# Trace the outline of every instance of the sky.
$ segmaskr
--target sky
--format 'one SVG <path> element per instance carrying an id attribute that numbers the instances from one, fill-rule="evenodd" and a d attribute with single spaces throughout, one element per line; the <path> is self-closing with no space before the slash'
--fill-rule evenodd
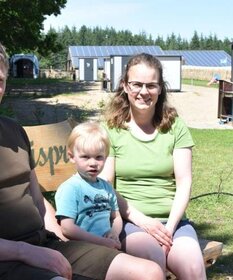
<path id="1" fill-rule="evenodd" d="M 153 39 L 157 39 L 157 36 L 161 36 L 165 39 L 173 33 L 177 36 L 180 35 L 182 39 L 190 40 L 196 30 L 199 35 L 208 36 L 217 34 L 217 38 L 223 40 L 226 38 L 233 40 L 233 21 L 232 14 L 233 2 L 229 0 L 140 0 L 67 0 L 66 6 L 57 17 L 53 16 L 48 17 L 44 23 L 44 31 L 47 32 L 51 26 L 57 30 L 68 26 L 69 28 L 76 27 L 78 31 L 82 25 L 86 25 L 86 27 L 93 28 L 98 26 L 104 29 L 113 27 L 116 31 L 125 30 L 129 30 L 134 34 L 138 34 L 144 32 Z"/>

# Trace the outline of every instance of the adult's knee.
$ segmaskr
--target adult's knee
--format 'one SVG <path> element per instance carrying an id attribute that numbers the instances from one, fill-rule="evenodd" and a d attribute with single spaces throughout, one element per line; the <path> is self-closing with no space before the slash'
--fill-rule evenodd
<path id="1" fill-rule="evenodd" d="M 163 251 L 161 246 L 151 237 L 147 234 L 143 233 L 137 233 L 127 237 L 126 240 L 123 241 L 123 245 L 124 249 L 128 254 L 145 259 L 154 261 L 156 263 L 161 267 L 164 272 L 166 268 L 166 257 L 164 251 Z"/>
<path id="2" fill-rule="evenodd" d="M 160 265 L 153 262 L 153 265 L 149 264 L 148 268 L 145 268 L 144 276 L 143 279 L 146 280 L 165 280 L 165 272 L 163 268 L 162 269 Z"/>
<path id="3" fill-rule="evenodd" d="M 181 269 L 181 268 L 178 270 L 176 275 L 178 279 L 183 280 L 206 280 L 206 273 L 205 268 L 202 264 L 194 263 L 192 265 L 191 263 L 188 267 L 186 266 Z"/>
<path id="4" fill-rule="evenodd" d="M 149 248 L 142 246 L 142 248 L 133 250 L 127 250 L 127 254 L 128 253 L 137 257 L 139 257 L 145 259 L 150 260 L 158 264 L 164 272 L 166 269 L 166 257 L 162 249 L 161 251 L 160 248 L 153 247 Z"/>
<path id="5" fill-rule="evenodd" d="M 149 260 L 141 259 L 141 264 L 138 264 L 137 267 L 137 271 L 135 271 L 135 274 L 133 278 L 135 280 L 157 280 L 165 280 L 165 272 L 160 266 L 160 265 L 154 262 Z"/>
<path id="6" fill-rule="evenodd" d="M 206 271 L 204 265 L 201 263 L 197 263 L 199 262 L 191 264 L 189 269 L 190 279 L 195 280 L 206 280 Z"/>

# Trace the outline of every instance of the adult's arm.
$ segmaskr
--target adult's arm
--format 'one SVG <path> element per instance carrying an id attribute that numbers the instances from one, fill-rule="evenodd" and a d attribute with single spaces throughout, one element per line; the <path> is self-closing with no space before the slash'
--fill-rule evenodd
<path id="1" fill-rule="evenodd" d="M 118 236 L 119 236 L 122 230 L 122 225 L 123 225 L 121 216 L 119 211 L 113 211 L 112 210 L 111 215 L 112 231 L 116 233 L 117 235 Z"/>
<path id="2" fill-rule="evenodd" d="M 58 224 L 56 219 L 55 216 L 55 210 L 53 207 L 43 196 L 40 189 L 35 171 L 36 170 L 32 170 L 31 173 L 30 180 L 30 191 L 33 198 L 35 204 L 39 210 L 41 216 L 44 221 L 45 225 L 45 228 L 50 231 L 55 233 L 61 240 L 67 240 L 62 233 L 61 228 Z"/>
<path id="3" fill-rule="evenodd" d="M 180 149 L 175 149 L 173 153 L 174 167 L 174 171 L 176 183 L 176 191 L 174 199 L 166 227 L 169 231 L 173 234 L 186 209 L 188 205 L 190 198 L 192 182 L 192 152 L 191 148 L 182 148 Z"/>
<path id="4" fill-rule="evenodd" d="M 52 271 L 68 279 L 72 279 L 72 272 L 71 267 L 69 263 L 63 256 L 60 252 L 47 248 L 32 245 L 24 242 L 18 241 L 13 241 L 2 239 L 0 239 L 0 261 L 20 261 L 25 263 L 29 265 L 45 269 Z"/>
<path id="5" fill-rule="evenodd" d="M 59 252 L 55 250 L 47 248 L 31 245 L 24 242 L 20 242 L 8 241 L 4 240 L 1 242 L 10 242 L 9 246 L 12 246 L 12 251 L 16 250 L 17 260 L 22 261 L 30 265 L 38 267 L 47 269 L 55 272 L 64 277 L 67 277 L 67 279 L 71 279 L 72 275 L 72 269 L 70 264 L 66 258 Z M 60 226 L 57 223 L 55 216 L 55 212 L 52 206 L 43 196 L 40 189 L 36 175 L 35 170 L 32 170 L 30 176 L 30 192 L 32 196 L 33 200 L 39 211 L 41 216 L 44 220 L 46 229 L 52 231 L 59 237 L 65 239 L 62 234 Z"/>

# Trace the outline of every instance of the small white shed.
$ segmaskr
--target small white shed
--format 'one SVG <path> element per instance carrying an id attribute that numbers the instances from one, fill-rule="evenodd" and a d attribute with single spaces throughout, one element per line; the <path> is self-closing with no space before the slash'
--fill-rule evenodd
<path id="1" fill-rule="evenodd" d="M 163 70 L 164 79 L 167 83 L 168 85 L 169 91 L 181 91 L 181 86 L 182 60 L 182 56 L 178 56 L 174 55 L 169 56 L 165 55 L 167 56 L 156 56 L 161 62 L 163 66 Z M 118 84 L 127 64 L 129 59 L 132 57 L 130 56 L 121 56 L 117 55 L 117 56 L 112 55 L 111 57 L 110 55 L 110 71 L 111 87 L 111 91 L 115 91 L 117 88 Z"/>
<path id="2" fill-rule="evenodd" d="M 97 58 L 80 58 L 79 61 L 79 80 L 82 81 L 97 81 L 98 77 L 97 76 L 98 71 L 97 62 Z"/>

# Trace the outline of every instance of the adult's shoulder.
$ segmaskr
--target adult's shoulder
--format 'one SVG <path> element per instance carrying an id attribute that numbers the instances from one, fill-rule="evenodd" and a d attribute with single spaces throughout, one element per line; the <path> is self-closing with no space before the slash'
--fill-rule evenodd
<path id="1" fill-rule="evenodd" d="M 124 133 L 127 133 L 128 131 L 127 129 L 112 127 L 110 127 L 106 124 L 108 123 L 103 122 L 102 125 L 106 130 L 111 140 L 111 138 L 116 138 L 121 136 L 123 132 Z"/>
<path id="2" fill-rule="evenodd" d="M 6 116 L 0 116 L 0 126 L 1 132 L 6 132 L 17 135 L 18 137 L 18 134 L 22 135 L 27 138 L 26 133 L 22 126 L 14 119 Z"/>
<path id="3" fill-rule="evenodd" d="M 189 130 L 189 129 L 186 123 L 181 117 L 177 116 L 174 121 L 172 125 L 171 130 L 177 132 L 184 130 L 187 131 L 185 130 Z"/>
<path id="4" fill-rule="evenodd" d="M 17 150 L 19 146 L 20 148 L 30 153 L 31 153 L 30 144 L 30 142 L 26 133 L 22 126 L 15 120 L 11 118 L 4 116 L 0 116 L 0 138 L 1 146 L 8 147 L 14 150 Z"/>
<path id="5" fill-rule="evenodd" d="M 0 123 L 3 125 L 7 125 L 5 126 L 9 125 L 17 127 L 21 127 L 21 125 L 15 120 L 9 117 L 1 115 L 0 118 Z"/>
<path id="6" fill-rule="evenodd" d="M 183 119 L 177 116 L 172 126 L 172 130 L 175 136 L 176 142 L 176 147 L 190 147 L 194 146 L 194 142 L 193 141 L 192 136 L 188 127 Z"/>
<path id="7" fill-rule="evenodd" d="M 177 116 L 174 121 L 173 126 L 174 127 L 187 127 L 187 125 L 183 119 L 181 117 Z"/>

